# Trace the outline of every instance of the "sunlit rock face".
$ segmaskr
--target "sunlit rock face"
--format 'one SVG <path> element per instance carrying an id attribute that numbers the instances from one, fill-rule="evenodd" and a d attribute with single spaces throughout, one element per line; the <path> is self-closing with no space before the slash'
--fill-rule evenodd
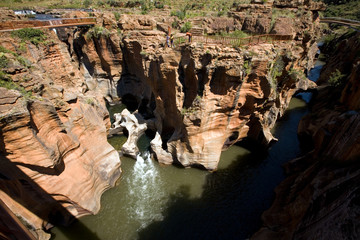
<path id="1" fill-rule="evenodd" d="M 185 166 L 199 165 L 209 170 L 217 169 L 219 158 L 222 150 L 247 136 L 266 146 L 274 139 L 270 131 L 278 118 L 282 116 L 293 94 L 300 89 L 305 90 L 316 85 L 310 82 L 300 70 L 312 66 L 312 60 L 317 46 L 312 38 L 304 39 L 300 37 L 301 31 L 295 34 L 298 41 L 256 44 L 242 49 L 223 46 L 204 46 L 198 43 L 183 46 L 175 51 L 172 49 L 154 48 L 147 41 L 129 37 L 123 41 L 124 63 L 123 75 L 118 84 L 120 96 L 133 110 L 137 110 L 146 118 L 154 120 L 158 136 L 153 151 L 159 162 L 166 164 L 174 162 L 179 163 Z M 307 23 L 312 30 L 316 32 L 310 17 Z M 155 32 L 152 39 L 160 38 Z"/>
<path id="2" fill-rule="evenodd" d="M 19 39 L 13 38 L 6 32 L 1 35 L 1 45 L 5 50 L 6 66 L 1 69 L 4 74 L 1 80 L 9 83 L 4 85 L 15 90 L 0 88 L 0 194 L 3 201 L 40 240 L 50 238 L 42 231 L 56 223 L 69 224 L 73 218 L 89 214 L 96 214 L 100 209 L 100 199 L 103 192 L 110 187 L 114 186 L 121 173 L 119 153 L 107 142 L 107 137 L 110 121 L 104 98 L 110 99 L 114 96 L 112 82 L 117 76 L 111 72 L 106 72 L 107 80 L 102 79 L 103 73 L 97 69 L 98 77 L 88 70 L 83 62 L 77 62 L 80 56 L 70 51 L 66 43 L 62 42 L 54 32 L 44 30 L 49 42 L 35 45 L 27 41 L 23 46 Z M 109 52 L 97 50 L 92 53 L 97 56 L 91 63 L 95 67 L 100 64 L 107 66 Z M 95 45 L 102 49 L 108 49 L 100 45 L 104 43 L 89 40 L 88 48 Z M 102 54 L 101 60 L 96 53 Z M 113 66 L 120 66 L 117 61 Z M 118 51 L 111 48 L 107 51 Z"/>

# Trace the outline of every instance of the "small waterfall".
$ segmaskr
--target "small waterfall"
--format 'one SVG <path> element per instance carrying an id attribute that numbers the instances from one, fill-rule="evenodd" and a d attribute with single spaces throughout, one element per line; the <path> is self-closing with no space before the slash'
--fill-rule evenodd
<path id="1" fill-rule="evenodd" d="M 127 209 L 128 215 L 132 221 L 138 222 L 140 226 L 139 230 L 145 227 L 149 224 L 154 221 L 161 221 L 163 217 L 160 210 L 158 209 L 162 209 L 165 196 L 165 192 L 163 191 L 162 182 L 160 178 L 159 173 L 152 160 L 150 157 L 150 153 L 147 151 L 142 154 L 143 155 L 138 154 L 136 162 L 132 170 L 131 177 L 127 179 L 128 190 L 127 199 L 133 202 L 132 206 Z"/>
<path id="2" fill-rule="evenodd" d="M 60 19 L 57 19 L 53 20 L 48 20 L 51 26 L 56 25 L 61 25 L 62 24 L 62 20 Z"/>
<path id="3" fill-rule="evenodd" d="M 37 13 L 35 11 L 31 10 L 16 10 L 13 12 L 17 15 L 24 15 L 29 14 L 34 15 Z"/>

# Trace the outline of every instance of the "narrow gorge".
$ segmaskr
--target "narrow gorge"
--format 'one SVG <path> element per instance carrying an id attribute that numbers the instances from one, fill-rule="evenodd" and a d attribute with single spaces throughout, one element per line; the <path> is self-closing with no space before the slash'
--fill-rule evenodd
<path id="1" fill-rule="evenodd" d="M 284 116 L 293 96 L 300 91 L 315 90 L 318 86 L 305 76 L 314 66 L 321 32 L 319 11 L 326 9 L 324 3 L 308 1 L 253 1 L 248 4 L 235 4 L 227 16 L 195 17 L 182 20 L 163 9 L 147 15 L 119 14 L 109 11 L 53 11 L 64 19 L 95 18 L 95 26 L 64 27 L 49 29 L 28 29 L 0 32 L 0 65 L 0 188 L 1 206 L 14 213 L 35 239 L 50 239 L 49 229 L 55 226 L 71 224 L 75 218 L 99 213 L 102 193 L 116 185 L 127 185 L 135 190 L 137 185 L 143 185 L 141 205 L 146 205 L 145 199 L 160 211 L 164 207 L 156 204 L 167 197 L 158 188 L 166 188 L 162 174 L 174 171 L 163 165 L 174 165 L 181 168 L 193 167 L 203 169 L 180 169 L 184 171 L 200 171 L 187 179 L 197 183 L 188 183 L 202 189 L 200 178 L 215 178 L 220 165 L 222 152 L 240 143 L 250 143 L 252 152 L 262 152 L 277 141 L 273 129 L 277 121 Z M 325 171 L 320 162 L 309 170 L 304 170 L 314 156 L 331 156 L 335 159 L 348 159 L 350 165 L 358 156 L 358 136 L 353 136 L 351 144 L 337 139 L 348 138 L 342 134 L 358 134 L 357 130 L 342 132 L 338 129 L 339 123 L 358 126 L 358 112 L 357 68 L 348 69 L 347 63 L 356 63 L 357 55 L 351 59 L 338 61 L 345 65 L 324 67 L 321 83 L 337 68 L 343 73 L 347 70 L 350 79 L 341 95 L 341 110 L 335 109 L 325 113 L 324 126 L 311 114 L 301 121 L 299 130 L 300 138 L 315 144 L 314 151 L 286 165 L 286 171 L 294 174 L 276 189 L 277 197 L 273 205 L 262 217 L 264 225 L 252 238 L 257 239 L 285 239 L 307 237 L 317 229 L 306 230 L 305 207 L 291 211 L 293 205 L 286 207 L 296 197 L 303 185 L 294 179 L 302 179 L 302 174 L 312 177 Z M 129 189 L 127 202 L 134 200 L 131 213 L 149 221 L 140 229 L 145 229 L 151 221 L 164 221 L 164 215 L 146 219 L 146 210 L 136 206 L 139 194 Z M 248 43 L 212 43 L 219 35 L 235 33 L 240 30 L 250 35 Z M 122 169 L 122 156 L 138 159 L 133 169 L 138 178 L 131 180 Z M 188 21 L 205 35 L 192 37 L 192 42 L 177 30 Z M 2 22 L 21 20 L 10 9 L 0 9 Z M 0 232 L 16 239 L 19 233 L 6 229 L 7 219 L 1 218 Z M 116 150 L 109 142 L 111 137 L 125 136 L 126 140 Z M 175 47 L 168 47 L 165 40 L 171 25 L 175 36 Z M 341 181 L 355 183 L 357 171 L 344 170 L 341 174 L 355 176 Z M 331 150 L 332 141 L 342 144 L 343 151 Z M 144 191 L 146 187 L 158 195 L 155 200 Z M 92 232 L 77 221 L 78 231 Z M 138 145 L 146 137 L 146 154 Z M 113 239 L 133 239 L 125 234 Z M 319 91 L 318 97 L 324 98 L 330 94 Z M 291 200 L 285 199 L 284 192 L 289 193 Z M 324 109 L 319 100 L 321 106 L 313 105 L 314 109 Z M 358 44 L 354 36 L 350 46 Z M 293 192 L 292 184 L 299 184 Z M 348 44 L 339 45 L 337 51 Z M 275 179 L 280 182 L 280 172 Z M 266 39 L 256 38 L 263 34 Z M 355 54 L 357 50 L 347 49 Z M 146 165 L 146 161 L 156 165 Z M 328 136 L 334 132 L 334 138 Z"/>

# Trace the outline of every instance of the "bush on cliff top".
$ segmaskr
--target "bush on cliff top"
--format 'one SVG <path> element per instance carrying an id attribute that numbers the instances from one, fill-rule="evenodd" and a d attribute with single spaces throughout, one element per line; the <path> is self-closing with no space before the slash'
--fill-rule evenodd
<path id="1" fill-rule="evenodd" d="M 183 25 L 182 26 L 180 30 L 183 34 L 184 33 L 190 31 L 190 30 L 192 27 L 192 26 L 191 22 L 187 22 Z"/>
<path id="2" fill-rule="evenodd" d="M 91 28 L 90 28 L 88 32 L 86 34 L 86 38 L 91 39 L 89 38 L 94 38 L 98 39 L 103 36 L 108 37 L 110 34 L 109 30 L 106 29 L 106 28 L 99 26 L 95 26 Z"/>
<path id="3" fill-rule="evenodd" d="M 44 32 L 42 30 L 38 29 L 29 28 L 26 28 L 18 30 L 12 32 L 12 36 L 20 38 L 23 41 L 29 41 L 35 45 L 37 45 L 44 42 L 46 40 L 46 36 Z"/>

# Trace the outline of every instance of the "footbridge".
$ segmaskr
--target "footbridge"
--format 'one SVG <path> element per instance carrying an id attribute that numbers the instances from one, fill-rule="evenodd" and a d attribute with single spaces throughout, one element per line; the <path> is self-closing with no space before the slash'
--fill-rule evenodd
<path id="1" fill-rule="evenodd" d="M 355 29 L 359 31 L 360 27 L 360 21 L 353 20 L 349 19 L 334 17 L 323 17 L 325 18 L 320 18 L 320 22 L 323 23 L 328 23 L 337 24 L 350 27 Z"/>
<path id="2" fill-rule="evenodd" d="M 95 25 L 96 23 L 96 18 L 89 17 L 87 18 L 66 18 L 47 20 L 22 20 L 6 21 L 0 22 L 0 32 L 4 32 L 18 30 L 24 28 L 53 28 L 68 27 L 72 27 L 88 25 Z"/>

